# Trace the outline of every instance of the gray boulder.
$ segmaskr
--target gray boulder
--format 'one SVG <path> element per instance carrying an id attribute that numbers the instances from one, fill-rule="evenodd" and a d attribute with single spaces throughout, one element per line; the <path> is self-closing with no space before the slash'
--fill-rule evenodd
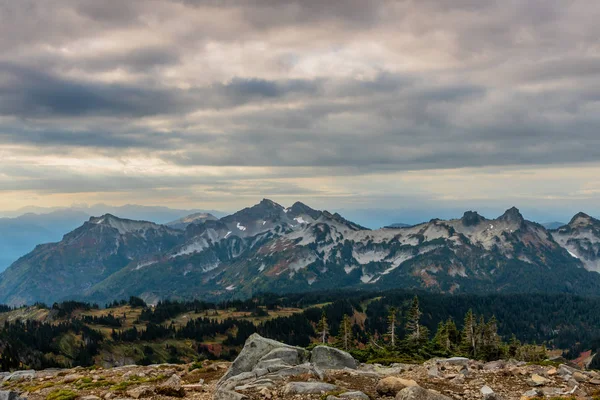
<path id="1" fill-rule="evenodd" d="M 273 349 L 273 350 L 260 359 L 261 362 L 274 359 L 278 359 L 289 365 L 295 365 L 299 364 L 299 355 L 298 350 L 294 348 L 292 349 L 284 347 Z"/>
<path id="2" fill-rule="evenodd" d="M 411 386 L 413 387 L 408 387 L 402 390 L 396 395 L 395 399 L 398 400 L 451 400 L 450 398 L 444 395 L 423 388 L 419 386 Z"/>
<path id="3" fill-rule="evenodd" d="M 248 398 L 248 397 L 239 393 L 233 391 L 225 390 L 217 390 L 213 396 L 213 400 L 243 400 Z"/>
<path id="4" fill-rule="evenodd" d="M 244 347 L 227 372 L 221 379 L 217 385 L 220 385 L 231 377 L 238 375 L 244 372 L 252 371 L 258 362 L 272 351 L 280 348 L 284 348 L 296 351 L 300 360 L 304 360 L 308 358 L 308 352 L 304 349 L 291 346 L 270 339 L 264 338 L 257 334 L 252 334 L 247 340 Z"/>
<path id="5" fill-rule="evenodd" d="M 35 378 L 35 370 L 24 370 L 22 371 L 17 371 L 3 378 L 4 381 L 12 381 L 27 380 L 31 380 Z"/>
<path id="6" fill-rule="evenodd" d="M 327 346 L 318 346 L 313 349 L 311 356 L 311 361 L 318 369 L 342 369 L 346 368 L 353 369 L 357 369 L 357 365 L 356 361 L 349 353 Z"/>
<path id="7" fill-rule="evenodd" d="M 284 386 L 283 393 L 291 395 L 296 394 L 319 394 L 333 391 L 338 389 L 338 387 L 334 385 L 326 383 L 320 382 L 291 382 Z"/>
<path id="8" fill-rule="evenodd" d="M 20 400 L 21 398 L 17 392 L 11 391 L 1 391 L 0 389 L 0 400 Z"/>
<path id="9" fill-rule="evenodd" d="M 349 392 L 346 392 L 339 395 L 339 398 L 344 399 L 351 399 L 366 400 L 370 400 L 369 396 L 368 396 L 364 393 L 360 391 L 353 391 Z"/>

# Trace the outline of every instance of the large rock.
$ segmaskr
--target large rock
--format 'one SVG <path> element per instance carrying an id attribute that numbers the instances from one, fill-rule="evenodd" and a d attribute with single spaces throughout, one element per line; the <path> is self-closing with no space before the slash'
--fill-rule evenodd
<path id="1" fill-rule="evenodd" d="M 395 400 L 453 400 L 448 397 L 444 395 L 423 388 L 418 386 L 411 386 L 413 387 L 408 387 L 400 391 L 396 396 Z"/>
<path id="2" fill-rule="evenodd" d="M 535 387 L 539 386 L 543 386 L 549 383 L 551 381 L 548 379 L 543 377 L 538 374 L 533 374 L 529 380 L 528 379 L 528 384 L 531 386 Z"/>
<path id="3" fill-rule="evenodd" d="M 304 349 L 291 346 L 285 344 L 277 341 L 265 338 L 257 334 L 252 334 L 247 340 L 244 347 L 227 372 L 221 379 L 218 385 L 220 385 L 231 377 L 238 375 L 244 372 L 252 371 L 255 366 L 260 360 L 271 352 L 276 349 L 283 348 L 293 350 L 297 352 L 299 360 L 303 361 L 308 358 L 308 352 Z"/>
<path id="4" fill-rule="evenodd" d="M 14 381 L 27 380 L 31 380 L 35 378 L 35 370 L 24 370 L 22 371 L 17 371 L 3 378 L 4 381 Z"/>
<path id="5" fill-rule="evenodd" d="M 291 382 L 284 386 L 283 393 L 289 395 L 300 394 L 319 394 L 333 391 L 338 389 L 338 387 L 334 385 L 326 383 L 320 382 Z"/>
<path id="6" fill-rule="evenodd" d="M 267 354 L 259 360 L 262 362 L 275 359 L 278 359 L 289 365 L 295 365 L 299 364 L 299 354 L 297 349 L 293 348 L 280 347 L 272 350 Z"/>
<path id="7" fill-rule="evenodd" d="M 21 399 L 18 393 L 13 391 L 1 391 L 0 389 L 0 400 L 19 400 Z"/>
<path id="8" fill-rule="evenodd" d="M 403 389 L 409 387 L 418 386 L 417 382 L 413 380 L 400 378 L 398 377 L 389 376 L 380 380 L 376 386 L 376 391 L 381 395 L 385 395 L 394 396 Z"/>
<path id="9" fill-rule="evenodd" d="M 182 387 L 181 379 L 177 374 L 173 374 L 168 380 L 160 385 L 156 388 L 156 392 L 159 394 L 172 397 L 185 397 L 185 391 Z"/>
<path id="10" fill-rule="evenodd" d="M 313 349 L 311 356 L 311 361 L 318 369 L 342 369 L 346 368 L 355 369 L 357 368 L 356 360 L 348 353 L 341 350 L 326 346 L 318 346 Z"/>
<path id="11" fill-rule="evenodd" d="M 247 396 L 241 394 L 233 391 L 227 390 L 217 390 L 213 396 L 213 400 L 243 400 L 247 399 Z"/>
<path id="12" fill-rule="evenodd" d="M 155 392 L 153 387 L 152 386 L 144 385 L 145 386 L 140 386 L 129 390 L 127 391 L 127 395 L 135 399 L 146 398 L 151 397 L 153 396 Z"/>
<path id="13" fill-rule="evenodd" d="M 338 397 L 342 399 L 351 399 L 366 400 L 370 400 L 369 396 L 364 393 L 360 391 L 351 391 L 349 392 L 341 393 Z"/>

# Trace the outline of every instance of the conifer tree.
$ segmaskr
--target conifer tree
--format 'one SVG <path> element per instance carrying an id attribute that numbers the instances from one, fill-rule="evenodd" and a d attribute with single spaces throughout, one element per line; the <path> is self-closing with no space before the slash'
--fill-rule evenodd
<path id="1" fill-rule="evenodd" d="M 351 348 L 353 340 L 352 322 L 349 315 L 345 314 L 340 325 L 338 338 L 337 339 L 337 345 L 347 351 Z"/>
<path id="2" fill-rule="evenodd" d="M 475 357 L 476 353 L 476 347 L 477 343 L 476 334 L 476 325 L 475 318 L 471 309 L 470 309 L 465 316 L 464 325 L 462 333 L 462 343 L 463 351 L 469 356 Z"/>
<path id="3" fill-rule="evenodd" d="M 390 307 L 388 314 L 388 329 L 387 336 L 389 337 L 390 343 L 392 348 L 396 346 L 396 336 L 397 314 L 397 309 L 394 307 Z"/>
<path id="4" fill-rule="evenodd" d="M 329 328 L 325 312 L 323 311 L 321 318 L 317 326 L 318 333 L 321 341 L 324 345 L 327 341 L 327 337 L 329 334 Z"/>
<path id="5" fill-rule="evenodd" d="M 410 342 L 415 343 L 421 339 L 422 335 L 420 321 L 421 316 L 421 312 L 419 306 L 419 301 L 417 296 L 415 296 L 411 307 L 408 313 L 407 317 L 406 328 L 407 334 L 407 338 Z"/>

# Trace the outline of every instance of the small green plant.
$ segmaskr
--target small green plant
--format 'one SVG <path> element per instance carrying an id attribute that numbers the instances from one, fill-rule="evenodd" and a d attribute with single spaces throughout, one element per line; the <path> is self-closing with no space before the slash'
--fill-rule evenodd
<path id="1" fill-rule="evenodd" d="M 70 390 L 63 389 L 59 389 L 53 391 L 46 396 L 46 400 L 73 400 L 77 398 L 78 397 L 76 393 Z"/>
<path id="2" fill-rule="evenodd" d="M 197 369 L 202 369 L 203 367 L 202 363 L 198 361 L 192 363 L 189 369 L 189 372 L 191 372 Z"/>

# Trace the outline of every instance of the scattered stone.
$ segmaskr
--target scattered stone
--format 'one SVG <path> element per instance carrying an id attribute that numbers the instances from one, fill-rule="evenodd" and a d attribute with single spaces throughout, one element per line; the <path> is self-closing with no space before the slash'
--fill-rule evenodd
<path id="1" fill-rule="evenodd" d="M 390 376 L 382 379 L 377 383 L 376 387 L 376 391 L 381 395 L 387 395 L 394 396 L 403 389 L 409 387 L 418 386 L 417 382 L 413 380 L 406 379 L 395 377 Z"/>
<path id="2" fill-rule="evenodd" d="M 590 384 L 596 385 L 600 385 L 600 379 L 594 378 L 589 381 Z"/>
<path id="3" fill-rule="evenodd" d="M 173 374 L 168 380 L 157 387 L 156 390 L 157 393 L 162 395 L 174 397 L 185 397 L 185 391 L 182 387 L 181 383 L 181 379 L 177 374 Z"/>
<path id="4" fill-rule="evenodd" d="M 575 381 L 580 382 L 587 382 L 589 379 L 586 375 L 579 371 L 577 371 L 573 373 L 572 377 Z"/>
<path id="5" fill-rule="evenodd" d="M 486 385 L 481 388 L 480 391 L 484 396 L 489 395 L 494 393 L 494 392 L 490 387 Z"/>
<path id="6" fill-rule="evenodd" d="M 346 368 L 355 369 L 357 368 L 356 360 L 348 353 L 338 349 L 326 346 L 316 346 L 311 353 L 311 361 L 317 368 L 324 369 L 342 369 Z"/>
<path id="7" fill-rule="evenodd" d="M 468 367 L 469 363 L 469 359 L 464 357 L 453 357 L 437 361 L 440 363 L 445 363 L 453 365 L 459 365 L 461 366 Z"/>
<path id="8" fill-rule="evenodd" d="M 535 387 L 542 386 L 550 382 L 547 378 L 545 378 L 538 374 L 533 374 L 529 380 L 528 379 L 528 384 Z"/>
<path id="9" fill-rule="evenodd" d="M 483 365 L 483 369 L 486 370 L 492 370 L 501 369 L 505 367 L 506 363 L 504 360 L 496 360 L 498 361 L 494 361 L 488 362 Z"/>
<path id="10" fill-rule="evenodd" d="M 346 392 L 339 395 L 339 398 L 344 399 L 351 399 L 366 400 L 370 400 L 369 396 L 368 396 L 364 393 L 360 391 L 353 391 L 349 392 Z"/>
<path id="11" fill-rule="evenodd" d="M 243 400 L 247 399 L 247 396 L 241 394 L 233 391 L 225 390 L 217 390 L 213 396 L 213 400 Z"/>
<path id="12" fill-rule="evenodd" d="M 419 386 L 412 386 L 401 390 L 396 396 L 395 400 L 451 400 L 449 397 L 433 391 L 425 389 Z"/>
<path id="13" fill-rule="evenodd" d="M 72 383 L 84 378 L 86 376 L 79 374 L 69 374 L 65 376 L 64 375 L 63 382 L 66 383 Z"/>
<path id="14" fill-rule="evenodd" d="M 81 400 L 100 400 L 100 397 L 93 395 L 88 395 L 78 398 Z"/>
<path id="15" fill-rule="evenodd" d="M 440 376 L 439 373 L 438 369 L 436 365 L 432 365 L 428 370 L 428 376 L 430 377 L 437 378 Z"/>
<path id="16" fill-rule="evenodd" d="M 145 398 L 153 396 L 155 392 L 154 388 L 151 386 L 143 385 L 145 386 L 140 386 L 129 390 L 126 392 L 129 397 L 136 399 Z"/>
<path id="17" fill-rule="evenodd" d="M 338 387 L 334 385 L 326 383 L 320 382 L 289 382 L 283 389 L 283 394 L 319 394 L 333 391 L 338 389 Z"/>
<path id="18" fill-rule="evenodd" d="M 521 397 L 521 399 L 527 399 L 539 397 L 539 396 L 543 396 L 543 392 L 537 389 L 533 389 L 524 393 Z"/>
<path id="19" fill-rule="evenodd" d="M 203 391 L 205 385 L 202 383 L 198 383 L 194 384 L 190 384 L 182 385 L 182 388 L 187 391 Z"/>

